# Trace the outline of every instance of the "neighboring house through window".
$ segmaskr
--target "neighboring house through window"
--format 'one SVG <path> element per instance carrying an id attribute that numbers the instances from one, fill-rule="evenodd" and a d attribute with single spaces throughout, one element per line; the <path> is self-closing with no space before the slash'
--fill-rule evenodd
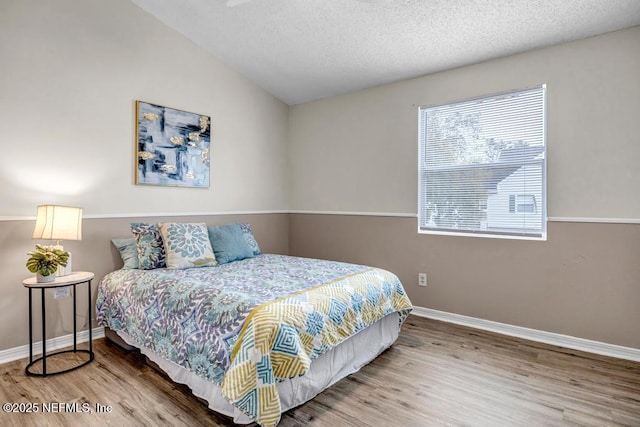
<path id="1" fill-rule="evenodd" d="M 537 87 L 436 106 L 419 108 L 419 139 L 420 149 L 419 172 L 419 232 L 445 234 L 465 234 L 546 239 L 546 201 L 545 186 L 546 153 L 544 101 L 545 85 Z"/>

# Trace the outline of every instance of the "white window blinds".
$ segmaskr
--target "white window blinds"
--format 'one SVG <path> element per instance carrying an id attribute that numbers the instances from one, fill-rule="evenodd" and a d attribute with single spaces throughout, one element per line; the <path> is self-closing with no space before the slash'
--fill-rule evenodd
<path id="1" fill-rule="evenodd" d="M 436 106 L 419 108 L 419 231 L 424 232 L 477 234 L 537 238 L 546 238 L 546 207 L 545 180 L 546 158 L 545 129 L 545 84 L 537 87 Z"/>

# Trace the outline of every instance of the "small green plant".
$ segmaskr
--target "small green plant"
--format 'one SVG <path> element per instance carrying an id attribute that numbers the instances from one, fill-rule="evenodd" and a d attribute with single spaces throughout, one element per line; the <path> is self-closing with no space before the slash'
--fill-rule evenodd
<path id="1" fill-rule="evenodd" d="M 48 276 L 56 272 L 59 265 L 65 267 L 68 261 L 69 253 L 61 249 L 57 249 L 53 246 L 36 245 L 36 250 L 28 253 L 30 257 L 25 265 L 31 273 L 38 273 L 44 276 Z"/>

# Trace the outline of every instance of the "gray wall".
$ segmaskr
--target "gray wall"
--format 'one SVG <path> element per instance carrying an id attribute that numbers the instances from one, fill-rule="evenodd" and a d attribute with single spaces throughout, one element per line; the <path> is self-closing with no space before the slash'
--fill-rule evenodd
<path id="1" fill-rule="evenodd" d="M 94 272 L 96 277 L 92 285 L 92 298 L 95 302 L 97 286 L 100 279 L 109 272 L 122 267 L 122 262 L 117 251 L 111 243 L 111 238 L 131 237 L 129 226 L 130 222 L 206 222 L 209 226 L 235 222 L 249 222 L 262 251 L 269 253 L 288 254 L 289 230 L 289 221 L 288 214 L 254 214 L 250 215 L 187 216 L 142 217 L 89 219 L 83 220 L 83 241 L 64 241 L 64 248 L 73 254 L 73 270 Z M 26 270 L 27 252 L 33 249 L 34 242 L 29 238 L 36 222 L 32 220 L 20 220 L 18 221 L 0 221 L 0 245 L 2 252 L 0 259 L 0 269 L 2 276 L 0 291 L 0 342 L 0 351 L 28 344 L 28 290 L 22 286 L 22 280 L 33 275 Z M 55 300 L 52 297 L 52 291 L 47 291 L 47 338 L 51 338 L 66 335 L 73 331 L 71 298 Z M 86 319 L 87 307 L 84 286 L 78 289 L 78 315 L 79 328 L 86 329 Z M 38 294 L 34 299 L 36 307 L 34 320 L 39 323 L 40 298 Z M 39 324 L 37 323 L 35 340 L 40 340 Z"/>
<path id="2" fill-rule="evenodd" d="M 426 236 L 417 234 L 417 218 L 335 215 L 291 214 L 290 251 L 292 255 L 332 259 L 379 266 L 398 274 L 414 305 L 498 322 L 640 349 L 640 261 L 640 224 L 607 224 L 552 222 L 548 224 L 549 238 L 547 242 L 448 236 Z M 428 287 L 417 287 L 418 272 L 427 272 Z"/>

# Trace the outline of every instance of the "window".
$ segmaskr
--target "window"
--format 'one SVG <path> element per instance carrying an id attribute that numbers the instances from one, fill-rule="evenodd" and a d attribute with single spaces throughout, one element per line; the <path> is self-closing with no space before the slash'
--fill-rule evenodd
<path id="1" fill-rule="evenodd" d="M 446 234 L 467 234 L 494 236 L 509 236 L 546 239 L 546 206 L 545 181 L 546 159 L 545 124 L 545 84 L 541 86 L 436 106 L 419 108 L 419 193 L 418 208 L 419 232 Z"/>
<path id="2" fill-rule="evenodd" d="M 536 213 L 536 206 L 535 195 L 509 195 L 509 213 Z"/>

